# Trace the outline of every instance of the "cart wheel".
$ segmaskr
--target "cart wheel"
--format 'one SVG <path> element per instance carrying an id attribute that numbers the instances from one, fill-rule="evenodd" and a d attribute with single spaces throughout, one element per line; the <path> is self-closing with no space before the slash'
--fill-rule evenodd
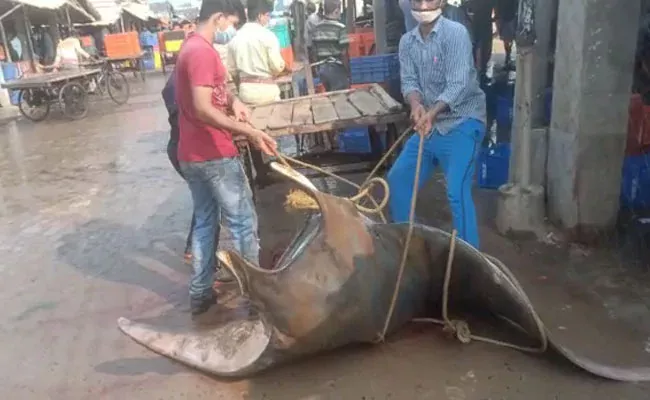
<path id="1" fill-rule="evenodd" d="M 125 76 L 120 72 L 113 71 L 109 73 L 106 77 L 106 86 L 108 93 L 110 97 L 116 104 L 121 105 L 127 102 L 130 96 L 130 89 L 129 84 Z"/>
<path id="2" fill-rule="evenodd" d="M 59 90 L 59 102 L 65 116 L 71 119 L 76 120 L 84 118 L 87 114 L 88 110 L 88 99 L 87 92 L 79 82 L 68 82 Z"/>
<path id="3" fill-rule="evenodd" d="M 26 118 L 32 121 L 37 122 L 44 120 L 49 115 L 50 109 L 50 102 L 47 94 L 44 90 L 38 89 L 22 89 L 19 94 L 19 110 Z"/>

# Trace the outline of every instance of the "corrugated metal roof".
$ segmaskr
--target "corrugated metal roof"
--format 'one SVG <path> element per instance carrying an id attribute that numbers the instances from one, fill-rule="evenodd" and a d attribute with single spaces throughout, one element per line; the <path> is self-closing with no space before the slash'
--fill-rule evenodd
<path id="1" fill-rule="evenodd" d="M 94 24 L 111 24 L 116 22 L 120 18 L 121 12 L 121 8 L 118 4 L 116 0 L 86 0 L 97 12 L 101 18 Z"/>
<path id="2" fill-rule="evenodd" d="M 146 21 L 150 19 L 156 19 L 156 17 L 151 10 L 148 5 L 138 3 L 128 2 L 126 3 L 122 3 L 122 9 L 126 12 L 139 19 L 143 21 Z"/>
<path id="3" fill-rule="evenodd" d="M 12 3 L 21 4 L 43 9 L 57 10 L 66 4 L 67 0 L 11 0 Z"/>

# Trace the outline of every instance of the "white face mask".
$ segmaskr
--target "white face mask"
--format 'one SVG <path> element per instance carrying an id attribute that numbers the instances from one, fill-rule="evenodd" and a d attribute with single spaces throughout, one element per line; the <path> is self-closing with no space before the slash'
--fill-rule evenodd
<path id="1" fill-rule="evenodd" d="M 430 23 L 434 21 L 441 15 L 442 11 L 439 7 L 438 9 L 429 11 L 416 11 L 412 10 L 411 13 L 415 20 L 419 23 Z"/>

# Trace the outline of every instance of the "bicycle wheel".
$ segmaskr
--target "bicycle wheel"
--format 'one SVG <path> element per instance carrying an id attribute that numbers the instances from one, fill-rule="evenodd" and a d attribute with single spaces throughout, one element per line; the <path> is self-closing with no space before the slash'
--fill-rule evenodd
<path id="1" fill-rule="evenodd" d="M 41 89 L 22 89 L 19 94 L 19 110 L 26 118 L 34 122 L 39 122 L 45 119 L 49 115 L 50 109 L 50 102 L 47 93 Z"/>
<path id="2" fill-rule="evenodd" d="M 88 96 L 86 91 L 80 83 L 76 82 L 68 82 L 59 90 L 59 102 L 65 116 L 71 119 L 76 120 L 84 118 L 88 112 Z"/>
<path id="3" fill-rule="evenodd" d="M 121 105 L 127 102 L 129 98 L 130 94 L 130 88 L 127 80 L 125 76 L 121 72 L 113 71 L 107 74 L 105 78 L 106 80 L 106 86 L 108 93 L 110 97 L 116 104 Z"/>

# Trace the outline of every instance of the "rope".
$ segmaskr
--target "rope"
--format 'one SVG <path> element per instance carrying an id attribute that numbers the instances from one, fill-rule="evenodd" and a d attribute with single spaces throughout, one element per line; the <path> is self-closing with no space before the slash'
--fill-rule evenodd
<path id="1" fill-rule="evenodd" d="M 527 309 L 534 319 L 541 343 L 538 347 L 521 346 L 508 342 L 472 334 L 468 323 L 464 320 L 450 319 L 448 314 L 449 292 L 457 235 L 457 230 L 452 230 L 449 251 L 445 272 L 442 297 L 442 320 L 431 318 L 415 318 L 413 322 L 428 322 L 443 325 L 443 330 L 451 333 L 462 343 L 467 344 L 473 340 L 532 353 L 544 353 L 548 347 L 548 338 L 542 322 L 515 276 L 501 261 L 487 254 L 480 253 L 483 258 L 494 267 L 500 270 L 508 281 L 524 300 Z M 321 173 L 348 184 L 358 189 L 358 193 L 348 198 L 360 211 L 372 214 L 379 214 L 384 224 L 386 220 L 383 211 L 388 202 L 390 193 L 388 185 L 385 179 L 374 176 L 391 155 L 412 130 L 414 126 L 409 126 L 397 139 L 380 160 L 361 185 L 355 183 L 315 165 L 304 162 L 276 152 L 277 159 L 288 168 L 292 169 L 289 162 Z M 382 331 L 378 335 L 376 342 L 384 342 L 394 311 L 400 293 L 402 281 L 414 228 L 415 212 L 417 201 L 424 145 L 424 138 L 420 136 L 417 159 L 410 206 L 408 228 L 401 257 L 395 286 Z M 374 185 L 383 186 L 385 194 L 379 205 L 370 192 Z M 373 208 L 364 207 L 359 203 L 367 197 L 373 204 Z M 251 265 L 253 269 L 266 273 L 274 273 L 274 271 L 265 270 Z"/>

